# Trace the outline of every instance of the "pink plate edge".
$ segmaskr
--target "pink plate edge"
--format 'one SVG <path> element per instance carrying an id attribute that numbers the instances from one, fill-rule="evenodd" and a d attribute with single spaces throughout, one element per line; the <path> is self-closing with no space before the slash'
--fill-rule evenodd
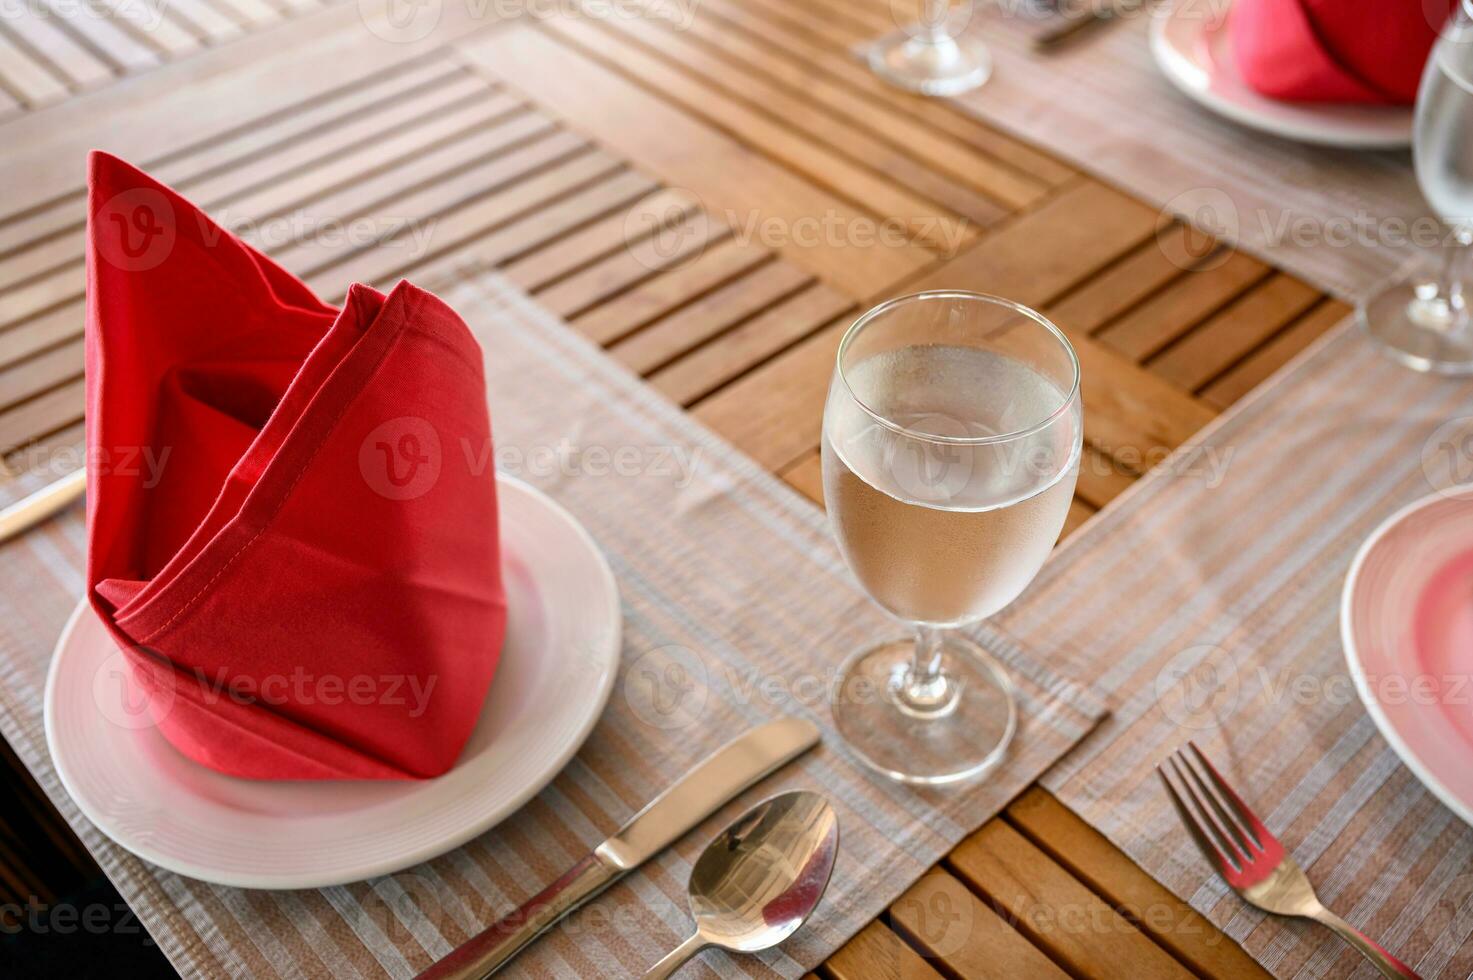
<path id="1" fill-rule="evenodd" d="M 1375 548 L 1406 518 L 1451 496 L 1473 495 L 1473 485 L 1457 488 L 1460 492 L 1436 491 L 1402 507 L 1379 524 L 1359 547 L 1351 563 L 1342 592 L 1340 611 L 1340 630 L 1347 667 L 1360 699 L 1382 736 L 1421 783 L 1466 824 L 1473 826 L 1473 798 L 1463 799 L 1436 775 L 1432 768 L 1402 736 L 1370 690 L 1365 667 L 1357 647 L 1352 620 L 1357 582 L 1363 565 Z"/>

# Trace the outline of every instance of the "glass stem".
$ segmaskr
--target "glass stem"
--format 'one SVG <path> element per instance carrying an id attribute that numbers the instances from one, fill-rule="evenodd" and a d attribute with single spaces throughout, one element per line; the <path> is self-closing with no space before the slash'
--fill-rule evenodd
<path id="1" fill-rule="evenodd" d="M 925 0 L 923 9 L 922 22 L 924 29 L 922 39 L 932 44 L 940 44 L 950 40 L 949 33 L 946 29 L 946 22 L 949 9 L 949 0 Z"/>
<path id="2" fill-rule="evenodd" d="M 1434 282 L 1418 287 L 1409 311 L 1412 321 L 1427 329 L 1443 333 L 1451 333 L 1461 328 L 1467 321 L 1466 302 L 1461 267 L 1473 238 L 1473 228 L 1457 223 L 1452 230 L 1454 244 L 1443 246 L 1442 267 Z"/>
<path id="3" fill-rule="evenodd" d="M 1439 295 L 1452 307 L 1461 306 L 1463 289 L 1459 269 L 1466 250 L 1473 241 L 1473 230 L 1459 225 L 1453 230 L 1454 246 L 1444 248 L 1443 262 L 1437 285 Z"/>
<path id="4" fill-rule="evenodd" d="M 957 692 L 942 670 L 943 631 L 929 626 L 917 625 L 911 664 L 903 682 L 896 693 L 904 708 L 917 715 L 944 713 L 954 704 Z"/>

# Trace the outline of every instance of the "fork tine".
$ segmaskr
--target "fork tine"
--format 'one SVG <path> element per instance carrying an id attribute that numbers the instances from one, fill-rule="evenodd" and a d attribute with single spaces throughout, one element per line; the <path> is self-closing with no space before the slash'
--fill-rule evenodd
<path id="1" fill-rule="evenodd" d="M 1222 874 L 1235 870 L 1226 857 L 1208 838 L 1198 823 L 1198 819 L 1190 810 L 1168 777 L 1163 764 L 1157 767 L 1157 774 L 1167 792 L 1180 819 L 1206 860 Z"/>
<path id="2" fill-rule="evenodd" d="M 1178 749 L 1169 758 L 1176 776 L 1186 789 L 1202 818 L 1203 827 L 1211 832 L 1221 851 L 1228 856 L 1235 868 L 1240 869 L 1251 861 L 1250 853 L 1245 850 L 1235 835 L 1223 825 L 1211 809 L 1204 796 L 1205 787 L 1200 778 L 1186 761 L 1185 756 Z"/>
<path id="3" fill-rule="evenodd" d="M 1254 836 L 1246 830 L 1242 822 L 1229 813 L 1218 793 L 1209 788 L 1208 781 L 1220 788 L 1222 784 L 1220 778 L 1205 780 L 1193 765 L 1183 750 L 1178 749 L 1177 756 L 1181 763 L 1191 774 L 1195 788 L 1211 807 L 1219 824 L 1231 838 L 1246 860 L 1252 860 L 1255 849 L 1261 851 L 1262 847 Z M 1198 751 L 1196 755 L 1199 760 L 1203 758 Z"/>
<path id="4" fill-rule="evenodd" d="M 1277 844 L 1277 840 L 1273 835 L 1236 793 L 1193 742 L 1189 740 L 1188 745 L 1200 764 L 1207 773 L 1223 798 L 1235 812 L 1242 826 L 1260 850 L 1266 850 L 1269 845 Z"/>

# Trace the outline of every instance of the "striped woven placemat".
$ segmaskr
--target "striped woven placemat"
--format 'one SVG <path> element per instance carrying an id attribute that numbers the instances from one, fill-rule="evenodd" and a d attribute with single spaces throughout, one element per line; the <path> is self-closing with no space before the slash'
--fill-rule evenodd
<path id="1" fill-rule="evenodd" d="M 175 965 L 186 975 L 375 977 L 411 975 L 548 883 L 700 758 L 754 724 L 781 715 L 805 715 L 824 729 L 824 745 L 730 805 L 691 836 L 615 887 L 518 959 L 518 976 L 636 976 L 683 937 L 689 925 L 684 891 L 691 863 L 706 839 L 743 807 L 782 788 L 813 787 L 833 798 L 842 826 L 841 858 L 820 914 L 787 945 L 758 959 L 704 955 L 721 976 L 796 976 L 825 958 L 1089 731 L 1101 716 L 1100 702 L 1089 691 L 1053 674 L 1002 636 L 992 644 L 1018 680 L 1022 724 L 1007 760 L 982 784 L 945 792 L 918 792 L 870 775 L 839 748 L 826 705 L 837 666 L 847 653 L 895 629 L 850 583 L 819 510 L 704 429 L 491 272 L 466 275 L 440 292 L 476 330 L 485 352 L 500 467 L 543 488 L 584 522 L 610 559 L 621 589 L 626 623 L 620 675 L 607 710 L 582 750 L 558 777 L 514 817 L 455 852 L 397 874 L 343 887 L 293 892 L 247 891 L 204 884 L 149 866 L 102 837 L 76 812 L 49 765 L 42 728 L 41 692 L 54 639 L 82 589 L 83 525 L 75 512 L 4 546 L 0 569 L 0 726 Z"/>
<path id="2" fill-rule="evenodd" d="M 1416 255 L 1448 238 L 1419 193 L 1406 152 L 1358 151 L 1293 142 L 1231 122 L 1189 99 L 1166 79 L 1152 57 L 1148 40 L 1149 22 L 1174 4 L 1151 2 L 1136 7 L 1045 54 L 1035 50 L 1031 40 L 1037 28 L 1023 3 L 977 4 L 971 29 L 993 49 L 997 68 L 987 85 L 957 100 L 968 111 L 1159 207 L 1345 299 L 1359 299 Z M 1186 16 L 1209 18 L 1223 14 L 1232 0 L 1180 0 Z"/>
<path id="3" fill-rule="evenodd" d="M 1318 925 L 1262 916 L 1237 899 L 1208 868 L 1181 827 L 1153 771 L 1165 755 L 1191 738 L 1214 760 L 1309 873 L 1324 901 L 1427 976 L 1467 976 L 1473 965 L 1473 832 L 1425 790 L 1378 733 L 1348 678 L 1338 627 L 1340 596 L 1351 558 L 1373 528 L 1403 504 L 1473 476 L 1473 383 L 1419 375 L 1390 362 L 1348 323 L 1334 331 L 1166 460 L 1068 541 L 1022 598 L 998 622 L 1030 650 L 1047 651 L 1048 663 L 1105 691 L 1112 714 L 1042 782 L 1156 878 L 1200 910 L 1278 976 L 1343 976 L 1360 966 L 1358 955 Z"/>

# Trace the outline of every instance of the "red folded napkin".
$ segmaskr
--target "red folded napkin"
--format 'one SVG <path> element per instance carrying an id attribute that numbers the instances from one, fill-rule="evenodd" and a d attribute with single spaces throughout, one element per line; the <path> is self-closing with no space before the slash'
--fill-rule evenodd
<path id="1" fill-rule="evenodd" d="M 458 316 L 434 296 L 402 281 L 388 296 L 354 284 L 341 311 L 322 303 L 298 280 L 216 224 L 173 191 L 111 155 L 90 156 L 86 344 L 88 475 L 88 597 L 126 656 L 130 677 L 165 738 L 191 759 L 230 775 L 277 779 L 398 779 L 436 776 L 453 765 L 478 717 L 498 660 L 505 627 L 494 471 L 489 464 L 490 430 L 480 348 Z"/>
<path id="2" fill-rule="evenodd" d="M 1235 0 L 1231 12 L 1230 26 L 1237 67 L 1249 86 L 1264 96 L 1290 101 L 1411 104 L 1415 99 L 1421 73 L 1430 50 L 1456 0 Z"/>

